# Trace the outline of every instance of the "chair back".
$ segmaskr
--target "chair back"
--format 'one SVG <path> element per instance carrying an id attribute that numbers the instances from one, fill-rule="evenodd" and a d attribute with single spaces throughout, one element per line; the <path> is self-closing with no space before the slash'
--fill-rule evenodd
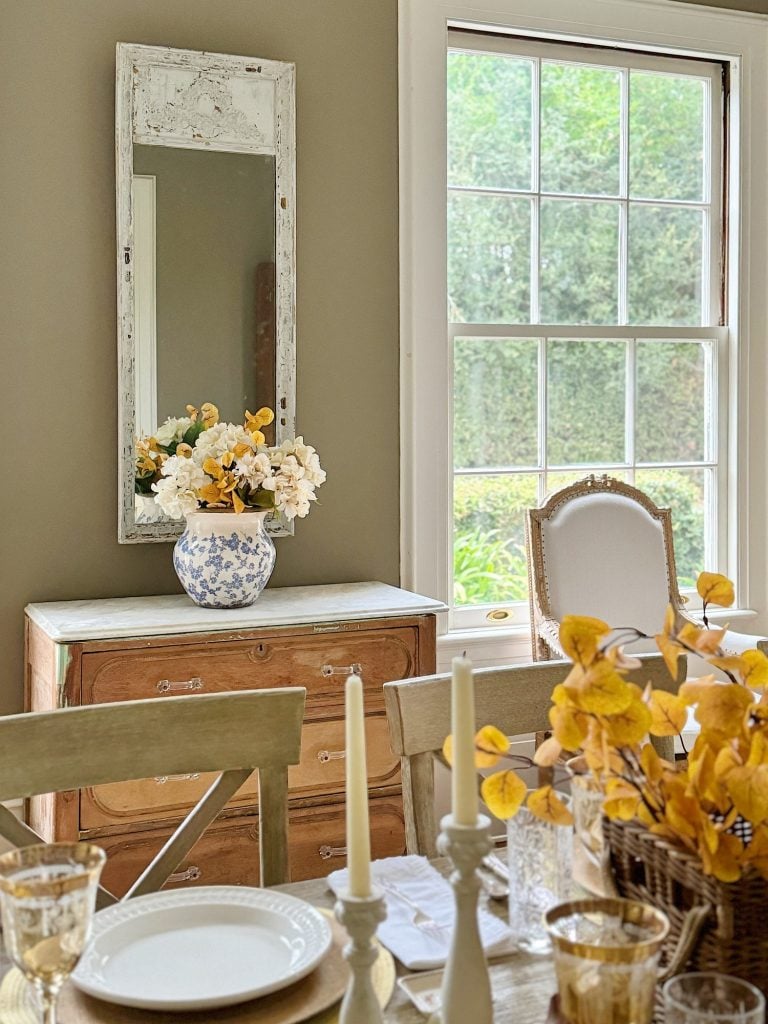
<path id="1" fill-rule="evenodd" d="M 651 635 L 661 631 L 666 605 L 680 606 L 681 600 L 677 585 L 670 510 L 657 507 L 642 491 L 612 478 L 591 476 L 553 494 L 541 508 L 527 510 L 526 533 L 531 580 L 532 629 L 545 620 L 560 622 L 566 614 L 591 615 L 617 626 L 634 626 Z"/>
<path id="2" fill-rule="evenodd" d="M 451 731 L 451 673 L 385 683 L 383 689 L 392 749 L 401 759 L 401 763 L 407 852 L 431 857 L 436 855 L 437 826 L 434 805 L 434 763 L 440 756 L 445 738 Z M 493 724 L 508 736 L 517 736 L 549 729 L 548 715 L 553 687 L 564 680 L 572 665 L 564 661 L 543 661 L 531 664 L 518 664 L 500 668 L 479 669 L 474 672 L 476 717 L 477 727 Z M 672 679 L 660 655 L 641 657 L 642 667 L 628 673 L 627 678 L 641 686 L 649 682 L 656 688 L 675 692 L 683 678 Z M 663 757 L 673 758 L 672 743 L 666 740 L 653 742 Z"/>
<path id="3" fill-rule="evenodd" d="M 0 801 L 153 777 L 208 772 L 222 772 L 128 892 L 125 898 L 157 890 L 172 874 L 207 827 L 255 769 L 259 774 L 259 850 L 262 886 L 288 882 L 287 831 L 288 766 L 298 763 L 306 690 L 302 686 L 231 693 L 195 695 L 103 704 L 0 718 Z M 0 834 L 18 847 L 41 840 L 37 835 L 0 806 Z M 111 902 L 102 896 L 100 906 Z"/>

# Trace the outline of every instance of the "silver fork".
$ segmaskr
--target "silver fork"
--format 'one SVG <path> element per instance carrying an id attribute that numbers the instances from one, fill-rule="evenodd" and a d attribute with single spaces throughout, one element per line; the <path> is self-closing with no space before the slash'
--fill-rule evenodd
<path id="1" fill-rule="evenodd" d="M 386 880 L 378 882 L 384 890 L 398 899 L 413 911 L 412 924 L 434 938 L 443 940 L 448 927 L 437 922 L 420 908 L 418 904 L 414 901 L 393 882 Z"/>

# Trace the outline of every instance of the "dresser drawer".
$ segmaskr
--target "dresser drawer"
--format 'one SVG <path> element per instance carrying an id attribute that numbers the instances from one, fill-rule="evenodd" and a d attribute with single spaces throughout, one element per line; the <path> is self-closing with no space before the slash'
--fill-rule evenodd
<path id="1" fill-rule="evenodd" d="M 97 786 L 80 791 L 80 827 L 82 831 L 122 825 L 128 828 L 132 823 L 183 817 L 200 798 L 216 778 L 216 773 L 203 773 L 198 775 L 168 777 Z M 343 719 L 307 723 L 303 728 L 301 758 L 299 765 L 289 768 L 289 788 L 292 800 L 344 793 L 345 774 L 344 745 L 345 726 Z M 372 716 L 366 719 L 367 756 L 370 786 L 397 785 L 400 779 L 399 760 L 391 751 L 386 717 Z M 258 802 L 257 776 L 255 772 L 230 802 L 230 807 L 254 805 Z"/>
<path id="2" fill-rule="evenodd" d="M 387 681 L 416 675 L 418 662 L 418 627 L 414 625 L 328 634 L 300 634 L 269 636 L 262 638 L 186 644 L 86 653 L 82 655 L 81 698 L 83 704 L 162 697 L 167 695 L 276 687 L 290 685 L 307 687 L 309 704 L 343 704 L 343 686 L 350 666 L 359 666 L 369 698 L 381 704 L 381 685 Z"/>
<path id="3" fill-rule="evenodd" d="M 209 828 L 165 887 L 174 888 L 198 885 L 259 885 L 258 816 L 249 815 L 220 821 Z M 345 823 L 344 804 L 328 807 L 294 810 L 289 817 L 289 850 L 291 877 L 296 880 L 323 876 L 344 865 Z M 122 896 L 169 837 L 170 830 L 154 831 L 98 839 L 108 857 L 102 876 L 103 885 L 117 896 Z M 381 798 L 370 802 L 371 845 L 373 859 L 403 854 L 405 848 L 402 802 L 399 798 Z"/>

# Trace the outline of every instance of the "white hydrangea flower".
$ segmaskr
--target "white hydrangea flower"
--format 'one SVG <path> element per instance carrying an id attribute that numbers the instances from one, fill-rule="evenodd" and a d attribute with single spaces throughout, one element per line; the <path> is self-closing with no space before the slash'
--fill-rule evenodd
<path id="1" fill-rule="evenodd" d="M 274 481 L 272 477 L 272 469 L 268 452 L 262 451 L 256 453 L 248 452 L 235 462 L 234 469 L 235 474 L 247 483 L 251 489 L 263 488 L 269 490 L 274 490 Z"/>
<path id="2" fill-rule="evenodd" d="M 277 510 L 285 515 L 290 520 L 297 517 L 302 518 L 308 514 L 311 502 L 316 500 L 314 483 L 307 477 L 305 468 L 300 464 L 295 455 L 284 453 L 275 479 L 275 505 Z"/>
<path id="3" fill-rule="evenodd" d="M 178 418 L 170 417 L 158 428 L 154 436 L 161 446 L 167 447 L 174 443 L 179 443 L 193 422 L 190 417 L 182 417 Z"/>
<path id="4" fill-rule="evenodd" d="M 286 458 L 293 456 L 304 469 L 306 477 L 317 487 L 326 481 L 326 473 L 321 467 L 318 454 L 313 446 L 305 444 L 302 436 L 298 436 L 293 440 L 284 441 L 278 448 L 273 449 L 273 465 L 280 467 Z"/>
<path id="5" fill-rule="evenodd" d="M 196 510 L 200 505 L 195 491 L 207 483 L 207 477 L 203 470 L 190 459 L 172 455 L 162 466 L 162 478 L 151 487 L 155 494 L 155 500 L 165 513 L 173 518 L 180 518 L 188 513 Z"/>
<path id="6" fill-rule="evenodd" d="M 219 459 L 225 452 L 232 451 L 239 444 L 247 444 L 252 450 L 254 446 L 250 436 L 242 426 L 229 423 L 219 423 L 202 432 L 198 437 L 193 450 L 192 458 L 196 464 L 202 465 L 208 457 Z"/>

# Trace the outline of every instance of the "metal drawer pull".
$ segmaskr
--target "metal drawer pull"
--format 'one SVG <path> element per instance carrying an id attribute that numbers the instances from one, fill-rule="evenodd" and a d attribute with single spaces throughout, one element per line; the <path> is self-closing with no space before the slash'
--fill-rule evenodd
<path id="1" fill-rule="evenodd" d="M 201 773 L 188 773 L 184 774 L 179 774 L 154 777 L 154 780 L 157 784 L 162 785 L 171 782 L 191 780 L 199 779 Z"/>
<path id="2" fill-rule="evenodd" d="M 157 691 L 161 693 L 166 693 L 172 691 L 191 691 L 203 689 L 203 680 L 199 677 L 192 677 L 191 679 L 183 681 L 171 681 L 167 679 L 160 680 L 156 686 Z"/>
<path id="3" fill-rule="evenodd" d="M 318 850 L 319 856 L 324 860 L 325 860 L 335 857 L 343 857 L 347 855 L 347 847 L 332 847 L 328 845 L 321 845 Z"/>
<path id="4" fill-rule="evenodd" d="M 320 763 L 325 764 L 331 761 L 344 759 L 347 751 L 343 750 L 334 751 L 322 750 L 317 753 L 317 759 Z"/>
<path id="5" fill-rule="evenodd" d="M 362 675 L 362 665 L 359 663 L 354 663 L 348 666 L 334 666 L 329 664 L 323 665 L 321 671 L 322 675 L 326 677 L 338 674 L 348 676 L 352 674 L 358 675 Z"/>
<path id="6" fill-rule="evenodd" d="M 191 866 L 184 871 L 173 874 L 168 877 L 168 882 L 180 882 L 195 881 L 201 878 L 202 873 L 198 866 Z"/>

